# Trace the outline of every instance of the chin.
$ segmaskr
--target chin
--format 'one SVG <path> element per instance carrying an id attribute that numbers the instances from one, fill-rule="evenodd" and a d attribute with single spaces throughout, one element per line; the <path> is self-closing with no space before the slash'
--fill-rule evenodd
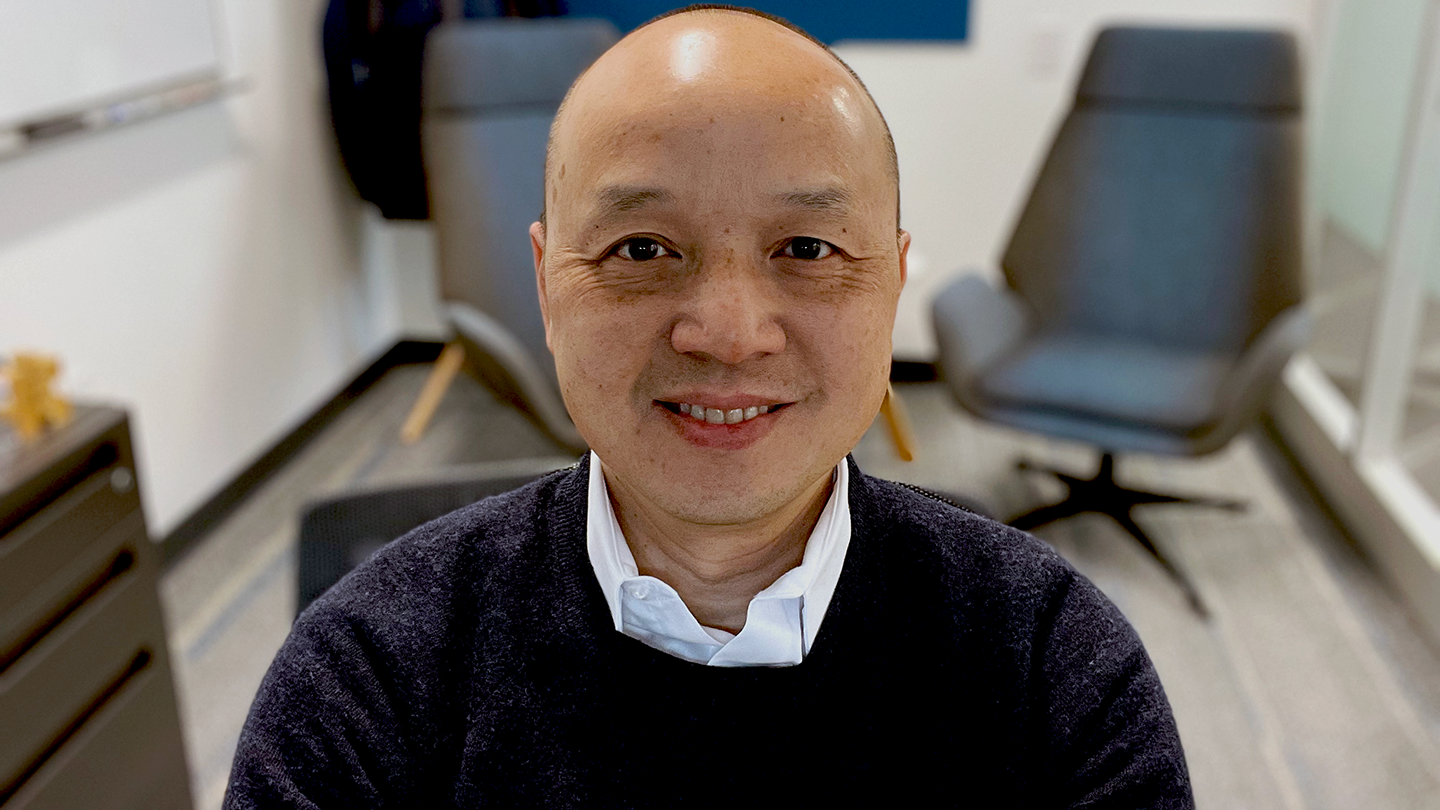
<path id="1" fill-rule="evenodd" d="M 804 471 L 796 471 L 781 479 L 764 480 L 757 476 L 749 476 L 726 487 L 716 487 L 713 481 L 679 481 L 672 479 L 651 482 L 656 488 L 654 500 L 670 514 L 688 522 L 704 525 L 739 525 L 762 520 L 782 510 L 796 499 L 802 497 L 818 478 L 827 474 L 828 468 L 813 476 Z"/>

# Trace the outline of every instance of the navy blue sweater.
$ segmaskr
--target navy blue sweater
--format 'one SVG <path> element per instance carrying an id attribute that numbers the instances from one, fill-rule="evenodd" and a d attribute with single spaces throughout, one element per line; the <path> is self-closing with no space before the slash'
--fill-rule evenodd
<path id="1" fill-rule="evenodd" d="M 673 658 L 617 633 L 587 558 L 585 539 L 587 467 L 553 474 L 523 489 L 467 507 L 394 541 L 306 610 L 268 672 L 241 735 L 225 807 L 651 807 L 683 805 L 954 804 L 973 807 L 1191 808 L 1193 801 L 1175 724 L 1152 665 L 1131 627 L 1112 605 L 1047 546 L 1020 532 L 858 472 L 851 464 L 852 539 L 840 580 L 812 650 L 802 665 L 777 668 L 711 668 Z"/>

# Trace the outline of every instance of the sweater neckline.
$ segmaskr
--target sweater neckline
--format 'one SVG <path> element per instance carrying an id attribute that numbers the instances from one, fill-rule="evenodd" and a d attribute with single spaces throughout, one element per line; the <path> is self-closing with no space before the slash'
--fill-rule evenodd
<path id="1" fill-rule="evenodd" d="M 862 572 L 873 570 L 875 554 L 893 522 L 884 518 L 893 507 L 891 500 L 875 490 L 874 481 L 860 471 L 852 456 L 846 458 L 850 474 L 851 542 L 830 606 L 807 658 L 799 664 L 782 667 L 710 667 L 681 659 L 654 649 L 615 630 L 608 607 L 588 557 L 585 534 L 589 456 L 587 452 L 572 469 L 559 472 L 539 530 L 555 556 L 559 593 L 554 601 L 556 630 L 562 635 L 582 642 L 582 649 L 596 655 L 607 649 L 611 655 L 625 655 L 629 644 L 653 654 L 656 664 L 697 670 L 747 672 L 791 670 L 803 673 L 823 666 L 834 656 L 838 638 L 852 638 L 856 622 L 864 622 Z"/>

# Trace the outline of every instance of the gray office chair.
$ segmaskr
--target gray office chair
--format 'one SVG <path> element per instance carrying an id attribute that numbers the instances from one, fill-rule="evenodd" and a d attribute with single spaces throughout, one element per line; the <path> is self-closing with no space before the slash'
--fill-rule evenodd
<path id="1" fill-rule="evenodd" d="M 1099 34 L 1082 76 L 1072 109 L 1060 127 L 1002 260 L 1006 288 L 998 290 L 971 274 L 944 289 L 933 304 L 943 377 L 962 407 L 985 420 L 1096 445 L 1103 451 L 1098 474 L 1087 479 L 1047 469 L 1069 487 L 1069 498 L 1014 518 L 1011 525 L 1027 529 L 1086 511 L 1113 517 L 1170 573 L 1202 616 L 1206 611 L 1193 586 L 1133 520 L 1131 508 L 1146 503 L 1193 503 L 1240 509 L 1239 503 L 1122 488 L 1114 479 L 1114 452 L 1125 451 L 1197 456 L 1220 449 L 1267 405 L 1289 356 L 1305 342 L 1311 320 L 1301 302 L 1299 81 L 1295 42 L 1287 34 L 1258 31 L 1113 28 Z"/>
<path id="2" fill-rule="evenodd" d="M 431 211 L 438 242 L 441 298 L 459 344 L 484 381 L 527 413 L 561 444 L 576 450 L 585 447 L 562 403 L 551 357 L 545 344 L 528 231 L 543 207 L 543 170 L 549 126 L 570 84 L 620 36 L 612 24 L 602 20 L 558 18 L 496 18 L 448 22 L 433 29 L 427 40 L 424 61 L 422 140 Z M 440 374 L 452 373 L 459 363 L 437 363 Z M 416 404 L 433 408 L 437 395 Z M 408 425 L 423 424 L 414 411 Z"/>

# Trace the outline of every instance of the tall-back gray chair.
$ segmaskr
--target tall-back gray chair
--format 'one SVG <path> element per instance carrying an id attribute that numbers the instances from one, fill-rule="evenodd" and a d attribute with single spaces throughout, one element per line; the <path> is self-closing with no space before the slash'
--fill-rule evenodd
<path id="1" fill-rule="evenodd" d="M 1135 523 L 1129 511 L 1138 504 L 1190 501 L 1232 507 L 1238 504 L 1131 490 L 1114 482 L 1114 451 L 1199 455 L 1219 449 L 1260 412 L 1274 391 L 1284 365 L 1308 334 L 1309 318 L 1301 303 L 1299 78 L 1295 43 L 1288 34 L 1266 31 L 1112 28 L 1098 35 L 1071 108 L 1058 132 L 1002 259 L 1006 288 L 997 290 L 972 274 L 944 289 L 933 305 L 943 376 L 961 405 L 983 419 L 1098 446 L 1103 452 L 1099 474 L 1088 480 L 1050 470 L 1069 486 L 1070 497 L 1011 520 L 1024 529 L 1082 512 L 1111 515 L 1175 577 L 1198 610 L 1205 611 L 1192 585 Z"/>
<path id="2" fill-rule="evenodd" d="M 422 139 L 433 223 L 437 234 L 441 293 L 447 317 L 467 357 L 488 383 L 525 410 L 560 442 L 573 448 L 584 447 L 561 402 L 552 359 L 545 344 L 528 229 L 543 207 L 543 169 L 549 127 L 570 84 L 620 36 L 612 24 L 602 20 L 558 18 L 496 18 L 448 22 L 434 29 L 427 40 L 424 62 Z"/>

